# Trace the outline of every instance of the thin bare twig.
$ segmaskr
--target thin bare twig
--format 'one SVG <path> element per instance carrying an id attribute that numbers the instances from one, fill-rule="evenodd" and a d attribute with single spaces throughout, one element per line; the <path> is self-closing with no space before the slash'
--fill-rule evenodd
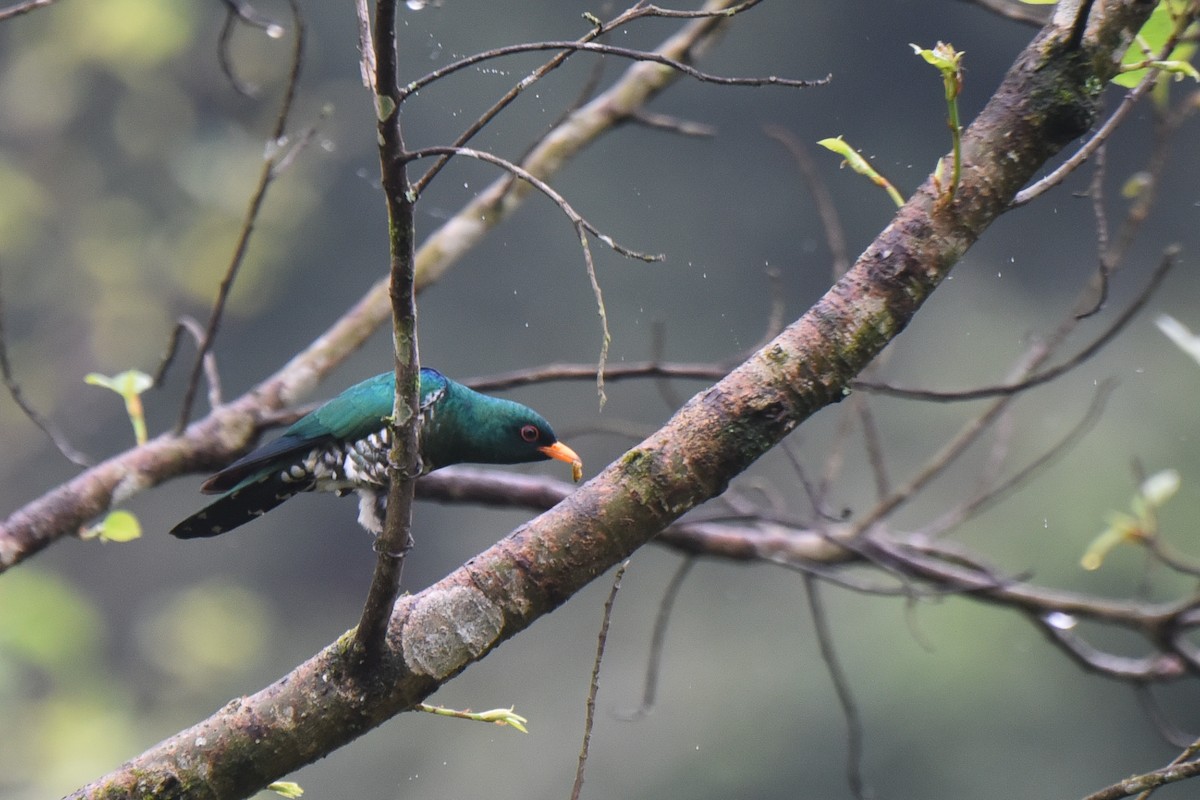
<path id="1" fill-rule="evenodd" d="M 177 353 L 182 332 L 188 332 L 199 349 L 204 339 L 204 330 L 194 318 L 185 315 L 178 318 L 170 336 L 166 350 L 153 377 L 154 388 L 161 388 L 167 373 Z M 203 355 L 204 372 L 209 388 L 209 400 L 210 408 L 215 408 L 222 404 L 222 396 L 220 378 L 215 356 L 211 350 Z"/>
<path id="2" fill-rule="evenodd" d="M 842 522 L 849 514 L 849 509 L 844 509 L 839 513 L 835 513 L 829 510 L 826 505 L 825 490 L 822 485 L 816 484 L 809 478 L 808 473 L 795 447 L 788 440 L 781 444 L 781 450 L 789 462 L 817 518 L 829 522 Z M 832 460 L 831 456 L 825 460 L 826 472 L 822 474 L 827 474 Z M 839 421 L 844 418 L 839 417 Z"/>
<path id="3" fill-rule="evenodd" d="M 595 265 L 587 235 L 582 220 L 574 223 L 585 262 L 586 272 L 597 308 L 601 326 L 601 345 L 595 372 L 600 407 L 603 408 L 606 401 L 605 382 L 605 373 L 612 336 L 609 329 L 607 312 L 602 291 L 596 273 Z"/>
<path id="4" fill-rule="evenodd" d="M 475 54 L 446 65 L 406 85 L 401 92 L 401 101 L 416 93 L 433 82 L 459 71 L 489 60 L 522 53 L 556 50 L 593 53 L 616 56 L 636 61 L 657 63 L 671 68 L 699 81 L 721 85 L 758 87 L 765 86 L 778 86 L 792 88 L 812 88 L 827 85 L 833 77 L 828 75 L 818 79 L 789 79 L 772 75 L 763 77 L 723 77 L 704 72 L 686 63 L 654 52 L 583 41 L 544 41 L 525 43 L 498 48 Z"/>
<path id="5" fill-rule="evenodd" d="M 406 160 L 413 160 L 447 154 L 455 154 L 469 157 L 498 166 L 531 185 L 554 202 L 576 227 L 593 236 L 619 254 L 629 258 L 646 262 L 657 262 L 665 259 L 664 254 L 648 254 L 636 251 L 619 244 L 609 236 L 600 232 L 594 225 L 576 211 L 568 201 L 548 184 L 519 165 L 491 153 L 470 148 L 446 146 L 433 146 L 412 151 L 406 154 Z"/>
<path id="6" fill-rule="evenodd" d="M 923 586 L 911 581 L 892 583 L 885 583 L 858 576 L 843 569 L 838 565 L 831 566 L 802 559 L 789 558 L 785 553 L 778 553 L 763 560 L 786 569 L 819 579 L 839 588 L 861 594 L 882 597 L 903 597 L 909 604 L 923 598 L 938 598 L 960 593 L 958 589 L 949 587 Z M 897 578 L 903 577 L 894 571 L 890 577 Z M 868 561 L 864 556 L 861 561 Z"/>
<path id="7" fill-rule="evenodd" d="M 1098 268 L 1096 279 L 1098 284 L 1097 297 L 1091 308 L 1077 313 L 1077 318 L 1084 319 L 1097 313 L 1102 309 L 1108 298 L 1111 270 L 1109 251 L 1109 231 L 1107 215 L 1104 206 L 1104 179 L 1107 173 L 1106 166 L 1107 146 L 1102 146 L 1096 150 L 1095 167 L 1089 190 L 1096 230 Z"/>
<path id="8" fill-rule="evenodd" d="M 236 75 L 230 53 L 233 33 L 239 23 L 263 30 L 270 38 L 280 38 L 284 32 L 283 28 L 277 23 L 261 14 L 243 0 L 221 0 L 227 8 L 227 14 L 218 39 L 218 60 L 223 74 L 238 93 L 251 98 L 257 95 L 259 88 L 242 80 Z"/>
<path id="9" fill-rule="evenodd" d="M 277 178 L 289 169 L 301 153 L 310 145 L 318 130 L 317 125 L 310 125 L 301 131 L 299 135 L 294 137 L 283 137 L 274 143 L 279 149 L 273 168 L 272 178 Z M 328 118 L 328 110 L 323 110 L 318 118 L 324 120 Z"/>
<path id="10" fill-rule="evenodd" d="M 0 9 L 0 22 L 31 12 L 37 9 L 51 5 L 56 0 L 23 0 L 25 1 Z"/>
<path id="11" fill-rule="evenodd" d="M 961 0 L 981 7 L 993 13 L 1011 20 L 1029 25 L 1041 27 L 1051 18 L 1047 10 L 1039 6 L 1031 6 L 1010 0 Z"/>
<path id="12" fill-rule="evenodd" d="M 717 132 L 716 126 L 689 120 L 684 120 L 672 115 L 657 113 L 641 110 L 631 115 L 630 120 L 646 127 L 683 136 L 702 138 L 715 136 Z"/>
<path id="13" fill-rule="evenodd" d="M 891 484 L 884 455 L 883 438 L 878 427 L 874 413 L 869 402 L 864 397 L 856 406 L 862 426 L 863 442 L 874 480 L 877 498 L 885 497 L 890 488 Z"/>
<path id="14" fill-rule="evenodd" d="M 621 718 L 631 721 L 641 719 L 649 715 L 656 703 L 657 689 L 666 634 L 675 602 L 685 580 L 696 563 L 696 556 L 686 555 L 669 580 L 659 604 L 651 637 L 650 650 L 648 655 L 641 702 L 635 709 L 619 714 Z"/>
<path id="15" fill-rule="evenodd" d="M 239 17 L 231 11 L 226 16 L 219 33 L 217 47 L 218 63 L 223 74 L 237 93 L 248 98 L 257 97 L 260 87 L 242 80 L 236 73 L 231 55 L 232 38 L 234 31 L 238 28 Z"/>
<path id="16" fill-rule="evenodd" d="M 803 574 L 802 582 L 807 598 L 821 656 L 834 687 L 847 727 L 846 779 L 855 798 L 862 800 L 868 795 L 862 776 L 863 728 L 861 718 L 846 674 L 838 659 L 834 645 L 832 631 L 815 578 L 808 574 Z"/>
<path id="17" fill-rule="evenodd" d="M 1046 637 L 1085 671 L 1111 678 L 1139 684 L 1154 680 L 1173 680 L 1182 677 L 1183 673 L 1179 659 L 1173 655 L 1155 652 L 1143 657 L 1132 657 L 1119 655 L 1101 650 L 1082 637 L 1071 627 L 1064 626 L 1057 621 L 1061 618 L 1054 615 L 1029 615 L 1029 618 Z"/>
<path id="18" fill-rule="evenodd" d="M 360 54 L 360 73 L 363 87 L 375 92 L 375 84 L 376 64 L 373 39 L 371 31 L 371 23 L 367 0 L 355 0 L 356 17 L 358 24 L 358 43 Z"/>
<path id="19" fill-rule="evenodd" d="M 678 19 L 692 19 L 712 17 L 729 17 L 746 11 L 759 4 L 763 0 L 744 0 L 746 1 L 729 7 L 719 11 L 703 10 L 684 10 L 668 9 L 642 2 L 637 3 L 630 11 L 630 16 L 634 18 L 633 12 L 636 12 L 636 17 L 647 16 Z"/>
<path id="20" fill-rule="evenodd" d="M 894 510 L 907 501 L 932 480 L 943 473 L 950 464 L 965 452 L 970 445 L 982 434 L 1007 406 L 1013 394 L 999 399 L 981 413 L 966 422 L 953 437 L 946 442 L 906 481 L 876 503 L 874 507 L 854 522 L 854 528 L 859 533 L 867 531 L 876 523 L 891 514 Z"/>
<path id="21" fill-rule="evenodd" d="M 571 800 L 578 800 L 582 789 L 595 713 L 595 700 L 598 692 L 599 674 L 604 652 L 615 599 L 620 588 L 622 579 L 629 564 L 627 559 L 617 567 L 609 593 L 605 603 L 601 627 L 597 639 L 597 648 L 587 695 L 583 737 L 576 774 L 570 796 Z"/>
<path id="22" fill-rule="evenodd" d="M 535 70 L 528 76 L 513 87 L 500 98 L 455 139 L 451 146 L 458 147 L 464 146 L 502 111 L 514 102 L 521 93 L 561 65 L 575 51 L 564 51 L 557 54 L 549 61 Z M 455 154 L 452 152 L 441 155 L 429 169 L 414 184 L 414 191 L 418 197 Z M 603 26 L 597 26 L 579 41 L 584 42 L 592 40 L 603 32 Z M 562 124 L 561 118 L 552 128 Z"/>
<path id="23" fill-rule="evenodd" d="M 816 206 L 832 261 L 832 273 L 835 280 L 843 275 L 849 268 L 850 261 L 844 228 L 832 196 L 808 150 L 790 130 L 777 125 L 768 125 L 763 129 L 767 135 L 784 146 L 792 157 Z"/>
<path id="24" fill-rule="evenodd" d="M 594 378 L 595 368 L 592 364 L 558 363 L 467 379 L 462 381 L 479 390 L 493 391 L 558 380 L 585 380 Z M 729 372 L 725 365 L 694 362 L 688 363 L 645 361 L 641 362 L 624 362 L 610 367 L 605 374 L 608 381 L 640 377 L 652 377 L 678 379 L 717 380 Z"/>
<path id="25" fill-rule="evenodd" d="M 819 509 L 825 507 L 829 492 L 840 476 L 845 463 L 847 444 L 854 430 L 852 405 L 848 404 L 839 409 L 837 421 L 831 440 L 825 450 L 820 477 L 815 487 L 814 505 Z"/>
<path id="26" fill-rule="evenodd" d="M 1155 695 L 1151 685 L 1143 684 L 1138 684 L 1133 687 L 1135 696 L 1143 713 L 1155 727 L 1163 740 L 1174 746 L 1182 749 L 1187 747 L 1197 739 L 1196 735 L 1188 733 L 1180 728 L 1171 720 L 1167 718 L 1165 711 Z"/>
<path id="27" fill-rule="evenodd" d="M 782 331 L 786 324 L 785 314 L 786 310 L 784 289 L 781 271 L 775 267 L 766 267 L 765 272 L 769 287 L 770 306 L 764 332 L 757 343 L 751 349 L 756 350 L 766 345 Z"/>
<path id="28" fill-rule="evenodd" d="M 1055 443 L 1003 482 L 988 491 L 970 499 L 942 515 L 925 529 L 929 536 L 941 536 L 1006 498 L 1025 485 L 1036 475 L 1071 450 L 1095 424 L 1103 412 L 1104 405 L 1115 387 L 1115 381 L 1109 380 L 1101 383 L 1083 417 Z"/>
<path id="29" fill-rule="evenodd" d="M 658 376 L 654 382 L 657 393 L 669 411 L 673 411 L 682 405 L 683 399 L 675 389 L 670 380 L 664 376 Z M 661 365 L 665 356 L 666 340 L 665 324 L 660 320 L 656 320 L 652 325 L 651 359 L 650 364 Z M 614 377 L 611 369 L 608 375 L 610 380 Z"/>
<path id="30" fill-rule="evenodd" d="M 244 0 L 220 0 L 228 8 L 229 14 L 246 24 L 265 31 L 278 26 L 278 23 L 260 13 Z"/>
<path id="31" fill-rule="evenodd" d="M 182 433 L 189 421 L 201 373 L 204 368 L 204 358 L 211 348 L 222 319 L 224 310 L 248 248 L 249 242 L 268 190 L 274 179 L 277 156 L 273 146 L 282 140 L 295 96 L 303 60 L 305 29 L 303 18 L 296 0 L 288 0 L 295 29 L 291 63 L 286 86 L 270 139 L 272 145 L 263 161 L 256 188 L 250 200 L 230 263 L 222 280 L 190 374 L 176 428 L 176 434 Z"/>
<path id="32" fill-rule="evenodd" d="M 1161 72 L 1156 68 L 1150 68 L 1136 86 L 1126 94 L 1119 106 L 1091 137 L 1058 167 L 1049 174 L 1017 193 L 1009 206 L 1015 208 L 1027 203 L 1059 184 L 1077 169 L 1102 146 L 1121 124 L 1137 103 L 1153 86 Z M 1181 15 L 1181 22 L 1167 40 L 1162 50 L 1160 58 L 1165 59 L 1174 49 L 1188 22 L 1186 15 Z"/>
<path id="33" fill-rule="evenodd" d="M 1172 245 L 1165 250 L 1158 265 L 1141 291 L 1119 316 L 1091 343 L 1065 362 L 1016 382 L 959 391 L 944 391 L 912 389 L 865 381 L 856 381 L 852 383 L 854 389 L 883 395 L 940 402 L 953 402 L 1015 395 L 1037 386 L 1050 382 L 1074 369 L 1097 353 L 1116 337 L 1143 308 L 1174 266 L 1181 251 L 1179 245 Z"/>
<path id="34" fill-rule="evenodd" d="M 40 414 L 26 399 L 19 383 L 16 379 L 9 358 L 7 346 L 7 336 L 5 324 L 4 299 L 2 280 L 4 271 L 0 270 L 0 374 L 11 398 L 30 421 L 44 433 L 64 457 L 80 467 L 89 467 L 92 463 L 88 457 L 70 444 L 66 438 L 52 421 Z"/>

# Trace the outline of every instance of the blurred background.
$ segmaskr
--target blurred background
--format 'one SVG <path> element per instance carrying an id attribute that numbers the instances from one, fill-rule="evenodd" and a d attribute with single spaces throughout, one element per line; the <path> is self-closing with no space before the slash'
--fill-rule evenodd
<path id="1" fill-rule="evenodd" d="M 241 27 L 230 50 L 236 74 L 261 90 L 253 100 L 237 94 L 218 66 L 222 3 L 102 0 L 56 5 L 0 24 L 0 264 L 9 360 L 29 401 L 95 460 L 132 446 L 132 433 L 118 397 L 83 382 L 85 373 L 155 368 L 177 315 L 206 316 L 236 239 L 286 77 L 291 41 Z M 613 335 L 612 362 L 649 358 L 660 325 L 667 360 L 725 361 L 761 340 L 775 296 L 793 320 L 830 285 L 830 258 L 814 205 L 787 152 L 763 130 L 778 125 L 805 143 L 842 134 L 907 195 L 949 148 L 940 78 L 909 47 L 945 41 L 966 52 L 963 122 L 971 121 L 1035 30 L 955 0 L 769 2 L 737 19 L 699 67 L 722 76 L 834 77 L 821 89 L 723 87 L 682 79 L 650 108 L 716 129 L 710 138 L 685 138 L 631 124 L 601 139 L 552 181 L 597 227 L 631 248 L 667 255 L 648 265 L 594 248 Z M 287 671 L 356 623 L 375 558 L 351 500 L 306 495 L 226 537 L 181 543 L 165 532 L 203 504 L 196 475 L 133 497 L 145 536 L 125 545 L 64 540 L 0 577 L 0 795 L 15 800 L 60 796 Z M 624 719 L 640 700 L 654 614 L 680 556 L 653 545 L 635 554 L 613 613 L 584 797 L 847 797 L 845 722 L 820 657 L 799 576 L 775 567 L 700 561 L 683 587 L 665 644 L 656 708 L 645 719 Z M 1127 687 L 1080 671 L 1018 615 L 959 597 L 917 603 L 826 589 L 831 625 L 865 725 L 864 777 L 880 798 L 1077 797 L 1174 757 Z M 1089 437 L 1030 487 L 959 532 L 963 543 L 1042 584 L 1107 596 L 1178 597 L 1189 586 L 1120 550 L 1096 573 L 1081 571 L 1078 557 L 1137 486 L 1131 464 L 1180 470 L 1183 488 L 1162 513 L 1163 534 L 1184 552 L 1200 552 L 1192 521 L 1200 510 L 1200 465 L 1194 425 L 1200 370 L 1153 327 L 1159 311 L 1200 329 L 1200 284 L 1193 268 L 1200 220 L 1196 148 L 1179 144 L 1158 205 L 1101 315 L 1081 326 L 1075 346 L 1094 337 L 1139 287 L 1169 242 L 1184 244 L 1183 264 L 1127 333 L 1084 366 L 1016 403 L 1012 462 L 1028 461 L 1084 414 L 1099 381 L 1115 376 L 1118 388 Z M 321 333 L 386 272 L 386 228 L 370 95 L 361 87 L 351 4 L 302 2 L 309 39 L 292 127 L 318 126 L 315 140 L 272 188 L 215 349 L 227 398 L 238 396 Z M 566 797 L 575 771 L 588 683 L 607 577 L 442 689 L 430 702 L 478 710 L 514 704 L 531 733 L 407 713 L 292 777 L 313 797 Z M 909 387 L 960 388 L 1000 382 L 1017 356 L 1063 317 L 1097 263 L 1087 169 L 1061 189 L 995 224 L 892 347 L 880 377 Z M 421 361 L 459 379 L 560 361 L 594 361 L 602 336 L 576 235 L 552 203 L 535 197 L 419 299 Z M 610 17 L 621 5 L 538 0 L 479 4 L 449 1 L 402 8 L 402 81 L 466 55 L 505 44 L 582 36 L 585 10 Z M 602 410 L 593 384 L 579 381 L 507 393 L 542 410 L 594 474 L 673 413 L 652 382 L 612 382 Z M 444 144 L 544 58 L 536 55 L 486 63 L 423 90 L 403 112 L 409 146 Z M 404 588 L 419 591 L 527 519 L 527 513 L 419 505 Z M 5 515 L 77 473 L 6 396 L 0 398 L 0 515 Z M 578 96 L 597 60 L 582 54 L 524 95 L 472 144 L 515 160 Z M 893 480 L 903 479 L 980 407 L 880 399 L 874 404 Z M 889 198 L 812 147 L 856 255 L 891 219 Z M 428 234 L 496 176 L 493 167 L 460 159 L 438 177 L 418 207 L 418 235 Z M 1118 187 L 1143 164 L 1151 127 L 1143 107 L 1109 149 L 1107 195 L 1113 218 L 1125 210 Z M 967 460 L 896 517 L 896 525 L 919 527 L 973 488 L 986 453 Z M 774 451 L 734 488 L 759 487 L 800 516 L 810 512 L 789 460 Z M 840 411 L 825 409 L 788 440 L 809 471 L 819 472 Z M 390 338 L 383 333 L 341 367 L 318 398 L 391 366 Z M 852 448 L 832 505 L 862 512 L 875 496 L 861 448 Z M 174 424 L 186 374 L 177 364 L 168 386 L 145 397 L 152 436 Z M 1194 681 L 1158 693 L 1175 724 L 1192 729 L 1200 707 Z M 614 45 L 652 48 L 678 25 L 651 19 L 613 38 Z M 1103 645 L 1138 655 L 1140 642 L 1104 639 Z M 286 6 L 262 2 L 259 11 L 286 22 Z M 684 399 L 704 385 L 680 380 L 673 388 Z M 602 87 L 626 66 L 606 59 Z M 1195 796 L 1187 784 L 1160 792 L 1163 798 Z M 560 464 L 524 468 L 562 477 Z"/>

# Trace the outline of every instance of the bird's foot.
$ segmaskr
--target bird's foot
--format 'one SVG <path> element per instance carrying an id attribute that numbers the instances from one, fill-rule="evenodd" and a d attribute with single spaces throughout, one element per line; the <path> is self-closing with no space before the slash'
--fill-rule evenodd
<path id="1" fill-rule="evenodd" d="M 403 560 L 413 548 L 415 544 L 410 532 L 406 537 L 400 548 L 396 550 L 386 550 L 380 538 L 376 538 L 373 547 L 374 551 L 380 555 L 386 555 L 392 558 Z"/>

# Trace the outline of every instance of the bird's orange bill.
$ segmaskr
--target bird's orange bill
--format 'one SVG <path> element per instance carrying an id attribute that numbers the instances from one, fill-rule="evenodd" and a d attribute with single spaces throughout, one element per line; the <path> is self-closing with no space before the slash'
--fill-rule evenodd
<path id="1" fill-rule="evenodd" d="M 554 444 L 539 448 L 540 452 L 550 458 L 566 462 L 571 464 L 573 480 L 577 483 L 582 477 L 582 462 L 578 455 L 570 448 L 561 442 L 555 442 Z"/>

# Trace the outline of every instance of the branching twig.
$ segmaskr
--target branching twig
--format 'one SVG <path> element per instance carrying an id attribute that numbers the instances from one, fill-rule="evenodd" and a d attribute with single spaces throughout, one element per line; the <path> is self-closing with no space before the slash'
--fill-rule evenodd
<path id="1" fill-rule="evenodd" d="M 665 357 L 666 343 L 666 335 L 665 326 L 661 320 L 657 320 L 652 324 L 651 345 L 651 359 L 650 364 L 661 366 Z M 660 398 L 668 411 L 672 411 L 682 405 L 682 398 L 676 390 L 671 381 L 666 376 L 659 376 L 654 382 L 655 388 Z M 607 374 L 611 380 L 614 376 L 612 370 Z"/>
<path id="2" fill-rule="evenodd" d="M 518 165 L 487 152 L 463 147 L 430 147 L 408 153 L 410 160 L 433 155 L 455 154 L 475 158 L 500 167 L 533 186 L 552 200 L 569 219 L 576 230 L 585 262 L 586 270 L 597 306 L 601 323 L 602 343 L 595 374 L 602 407 L 605 400 L 604 382 L 608 351 L 611 339 L 602 291 L 598 281 L 587 235 L 591 234 L 618 253 L 629 258 L 650 262 L 663 260 L 663 255 L 651 255 L 634 251 L 619 244 L 609 236 L 602 233 L 574 209 L 562 196 L 546 183 Z"/>
<path id="3" fill-rule="evenodd" d="M 759 0 L 750 0 L 733 6 L 728 2 L 710 3 L 704 10 L 684 12 L 671 11 L 640 3 L 627 10 L 610 22 L 597 24 L 585 35 L 578 40 L 578 44 L 585 44 L 643 17 L 661 17 L 716 20 L 721 21 L 747 10 L 758 4 Z M 534 71 L 498 100 L 462 133 L 457 137 L 452 146 L 461 147 L 468 143 L 474 136 L 522 93 L 558 67 L 579 49 L 565 49 Z M 414 185 L 414 190 L 418 197 L 454 154 L 446 152 Z M 632 117 L 641 118 L 643 112 L 637 112 Z M 555 127 L 565 121 L 561 119 Z"/>
<path id="4" fill-rule="evenodd" d="M 684 522 L 665 529 L 656 540 L 681 552 L 735 560 L 763 561 L 811 573 L 855 591 L 878 594 L 921 596 L 925 594 L 968 593 L 993 603 L 1029 613 L 1030 619 L 1042 627 L 1050 615 L 1059 614 L 1088 618 L 1140 632 L 1149 641 L 1160 640 L 1159 631 L 1173 625 L 1187 628 L 1197 599 L 1155 605 L 1137 601 L 1114 601 L 1035 586 L 1021 579 L 1001 577 L 978 564 L 978 558 L 944 543 L 932 541 L 925 534 L 888 532 L 879 527 L 857 546 L 847 538 L 847 525 L 834 535 L 748 518 L 743 522 Z M 500 474 L 454 467 L 424 478 L 418 485 L 419 495 L 431 499 L 463 500 L 542 509 L 555 505 L 571 491 L 570 485 L 557 480 Z M 1169 652 L 1130 661 L 1092 649 L 1089 664 L 1097 670 L 1109 665 L 1119 670 L 1110 676 L 1141 681 L 1170 681 L 1181 677 L 1181 658 Z M 840 562 L 883 561 L 918 580 L 931 581 L 934 587 L 929 593 L 909 587 L 894 589 L 852 581 L 831 572 Z M 682 566 L 670 585 L 674 588 L 685 571 Z M 664 599 L 660 619 L 669 605 Z M 657 662 L 647 674 L 657 674 Z"/>
<path id="5" fill-rule="evenodd" d="M 1161 640 L 1160 631 L 1200 625 L 1200 598 L 1188 597 L 1178 601 L 1155 604 L 1139 601 L 1117 601 L 1033 585 L 1020 577 L 1003 577 L 980 564 L 978 557 L 948 543 L 930 539 L 925 532 L 892 531 L 879 524 L 868 537 L 854 544 L 847 524 L 822 533 L 781 520 L 771 521 L 743 517 L 739 520 L 676 523 L 659 534 L 656 541 L 684 553 L 740 561 L 759 561 L 807 571 L 856 591 L 888 595 L 966 593 L 995 604 L 1026 612 L 1039 623 L 1055 612 L 1139 631 L 1147 640 Z M 427 499 L 541 509 L 554 507 L 572 491 L 572 485 L 556 479 L 514 475 L 460 467 L 444 469 L 418 482 L 418 495 Z M 885 562 L 917 580 L 929 582 L 933 588 L 926 593 L 908 588 L 897 590 L 845 580 L 829 571 L 840 565 L 867 561 Z M 1138 676 L 1143 680 L 1172 680 L 1180 677 L 1180 659 L 1168 653 L 1143 663 L 1153 669 Z"/>
<path id="6" fill-rule="evenodd" d="M 413 544 L 411 529 L 414 483 L 421 470 L 419 447 L 420 403 L 420 366 L 416 331 L 414 198 L 407 174 L 409 160 L 400 122 L 395 0 L 380 0 L 376 3 L 374 37 L 376 66 L 373 101 L 376 111 L 382 183 L 387 203 L 390 259 L 389 292 L 392 305 L 395 385 L 394 411 L 389 426 L 393 435 L 388 472 L 387 508 L 384 528 L 375 545 L 378 560 L 355 636 L 355 641 L 366 657 L 364 663 L 373 664 L 381 654 L 399 587 L 405 556 Z"/>
<path id="7" fill-rule="evenodd" d="M 454 140 L 451 146 L 458 147 L 465 146 L 481 130 L 502 111 L 510 105 L 527 89 L 566 61 L 575 51 L 565 50 L 556 55 L 548 62 L 537 69 L 517 84 L 499 99 Z M 414 184 L 414 191 L 419 197 L 433 179 L 444 167 L 455 154 L 451 152 L 441 155 L 429 169 Z M 579 42 L 591 41 L 605 32 L 605 26 L 596 26 L 587 34 Z M 553 127 L 557 127 L 565 121 L 561 119 Z"/>
<path id="8" fill-rule="evenodd" d="M 1016 194 L 1011 204 L 1014 208 L 1026 204 L 1062 182 L 1102 146 L 1125 119 L 1140 99 L 1152 88 L 1159 77 L 1160 69 L 1150 68 L 1136 86 L 1126 94 L 1118 108 L 1077 151 L 1052 172 Z M 1161 59 L 1167 58 L 1174 49 L 1188 23 L 1186 16 L 1181 16 L 1180 23 L 1168 38 L 1161 52 Z"/>

